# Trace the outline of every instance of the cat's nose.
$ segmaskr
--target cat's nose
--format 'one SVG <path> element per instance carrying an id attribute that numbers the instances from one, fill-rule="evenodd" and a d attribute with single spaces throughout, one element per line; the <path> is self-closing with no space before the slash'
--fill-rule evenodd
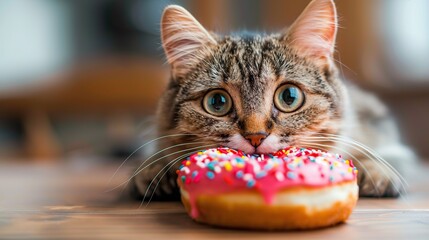
<path id="1" fill-rule="evenodd" d="M 251 144 L 251 145 L 255 147 L 255 148 L 259 146 L 262 142 L 268 135 L 267 133 L 263 132 L 257 132 L 259 133 L 246 134 L 245 137 Z"/>

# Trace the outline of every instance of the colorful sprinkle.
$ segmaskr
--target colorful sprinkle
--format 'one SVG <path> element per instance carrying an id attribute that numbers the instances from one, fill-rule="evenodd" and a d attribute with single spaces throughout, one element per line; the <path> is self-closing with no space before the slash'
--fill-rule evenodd
<path id="1" fill-rule="evenodd" d="M 248 181 L 247 180 L 246 186 L 249 188 L 251 188 L 255 186 L 256 182 L 255 180 L 251 179 Z"/>
<path id="2" fill-rule="evenodd" d="M 249 173 L 247 173 L 243 175 L 243 180 L 248 181 L 252 179 L 253 179 L 253 175 Z"/>
<path id="3" fill-rule="evenodd" d="M 259 179 L 264 177 L 268 174 L 264 171 L 261 171 L 257 173 L 256 172 L 255 176 L 258 180 Z"/>
<path id="4" fill-rule="evenodd" d="M 207 164 L 207 168 L 213 171 L 215 170 L 215 163 L 214 162 L 210 162 Z"/>
<path id="5" fill-rule="evenodd" d="M 190 173 L 190 169 L 188 167 L 184 167 L 180 170 L 186 174 L 189 174 Z"/>
<path id="6" fill-rule="evenodd" d="M 219 166 L 215 166 L 214 168 L 214 172 L 219 173 L 221 173 L 221 168 Z"/>
<path id="7" fill-rule="evenodd" d="M 244 172 L 240 170 L 236 172 L 236 178 L 239 179 L 243 178 L 244 173 L 242 173 Z"/>
<path id="8" fill-rule="evenodd" d="M 335 183 L 356 178 L 357 170 L 351 161 L 343 159 L 341 155 L 327 152 L 321 150 L 305 148 L 288 147 L 272 154 L 251 155 L 247 155 L 240 151 L 227 148 L 208 149 L 197 153 L 184 160 L 179 168 L 176 172 L 181 182 L 186 183 L 181 187 L 205 187 L 204 181 L 212 181 L 210 189 L 217 184 L 230 185 L 235 187 L 254 188 L 274 188 L 310 184 L 324 184 Z"/>
<path id="9" fill-rule="evenodd" d="M 286 177 L 287 175 L 287 178 L 291 179 L 295 179 L 296 178 L 296 174 L 293 172 L 289 172 L 291 171 L 287 172 Z"/>
<path id="10" fill-rule="evenodd" d="M 206 173 L 206 175 L 209 179 L 213 180 L 211 179 L 214 179 L 215 176 L 213 172 L 210 171 Z"/>
<path id="11" fill-rule="evenodd" d="M 231 163 L 227 162 L 226 162 L 224 166 L 225 170 L 229 172 L 230 170 L 231 172 L 232 168 Z"/>
<path id="12" fill-rule="evenodd" d="M 276 180 L 280 182 L 283 181 L 284 181 L 285 177 L 284 179 L 284 176 L 282 172 L 276 172 L 275 174 Z"/>

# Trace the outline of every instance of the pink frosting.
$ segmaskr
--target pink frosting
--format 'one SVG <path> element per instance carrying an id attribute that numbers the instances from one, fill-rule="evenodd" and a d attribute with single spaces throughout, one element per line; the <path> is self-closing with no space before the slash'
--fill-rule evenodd
<path id="1" fill-rule="evenodd" d="M 259 191 L 267 204 L 271 204 L 276 193 L 281 190 L 298 186 L 322 187 L 356 179 L 357 171 L 351 160 L 345 160 L 340 155 L 330 153 L 320 150 L 306 148 L 290 147 L 269 155 L 247 155 L 240 151 L 222 147 L 199 152 L 192 155 L 182 162 L 182 164 L 177 172 L 179 184 L 189 195 L 189 199 L 191 206 L 191 216 L 195 219 L 198 215 L 198 210 L 196 204 L 196 199 L 200 194 L 209 195 L 214 195 L 253 189 Z"/>

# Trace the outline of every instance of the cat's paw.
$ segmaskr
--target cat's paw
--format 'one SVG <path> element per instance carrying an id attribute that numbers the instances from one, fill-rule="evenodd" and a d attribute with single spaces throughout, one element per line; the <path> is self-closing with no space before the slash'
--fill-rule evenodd
<path id="1" fill-rule="evenodd" d="M 131 193 L 135 198 L 142 200 L 146 202 L 151 201 L 167 201 L 178 200 L 180 196 L 179 190 L 177 186 L 176 180 L 176 176 L 175 172 L 170 171 L 165 173 L 162 169 L 163 166 L 154 166 L 148 168 L 144 170 L 133 178 L 133 185 Z"/>
<path id="2" fill-rule="evenodd" d="M 362 161 L 365 165 L 358 166 L 359 170 L 358 180 L 359 190 L 359 196 L 364 197 L 391 197 L 395 198 L 401 196 L 405 191 L 405 186 L 401 179 L 399 175 L 386 167 L 381 165 L 373 160 Z"/>

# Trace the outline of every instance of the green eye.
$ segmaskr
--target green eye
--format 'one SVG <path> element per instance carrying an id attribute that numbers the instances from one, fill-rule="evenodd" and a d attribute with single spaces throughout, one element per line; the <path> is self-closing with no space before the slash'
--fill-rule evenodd
<path id="1" fill-rule="evenodd" d="M 203 106 L 206 111 L 211 114 L 215 116 L 223 116 L 227 114 L 230 110 L 232 107 L 232 102 L 231 98 L 227 92 L 223 90 L 218 89 L 209 92 L 206 94 L 203 100 Z"/>
<path id="2" fill-rule="evenodd" d="M 287 84 L 278 88 L 275 93 L 274 99 L 274 103 L 277 108 L 282 111 L 285 112 L 289 113 L 295 111 L 301 107 L 303 105 L 304 101 L 304 95 L 302 91 L 297 87 L 293 85 L 289 84 Z"/>

